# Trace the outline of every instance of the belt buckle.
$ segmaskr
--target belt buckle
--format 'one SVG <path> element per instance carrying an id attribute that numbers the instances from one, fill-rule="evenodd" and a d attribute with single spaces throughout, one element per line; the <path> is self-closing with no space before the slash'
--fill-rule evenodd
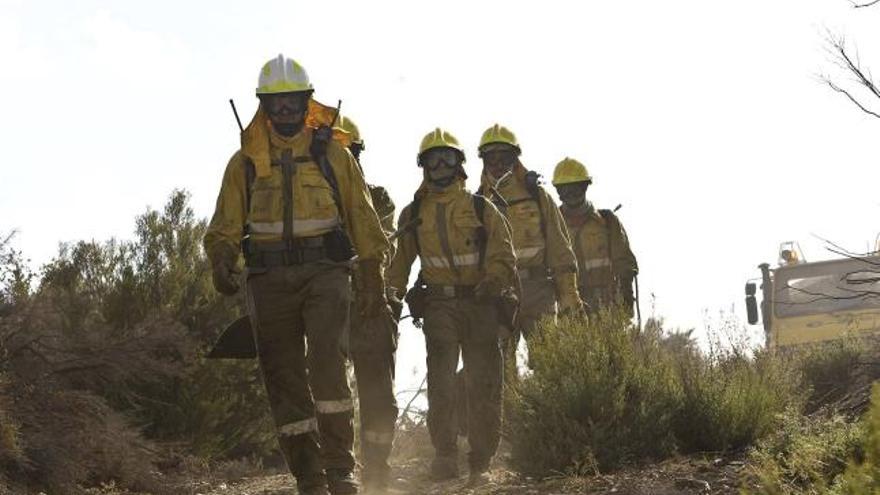
<path id="1" fill-rule="evenodd" d="M 455 297 L 456 295 L 456 291 L 454 286 L 447 285 L 443 285 L 442 288 L 443 295 L 449 297 Z"/>

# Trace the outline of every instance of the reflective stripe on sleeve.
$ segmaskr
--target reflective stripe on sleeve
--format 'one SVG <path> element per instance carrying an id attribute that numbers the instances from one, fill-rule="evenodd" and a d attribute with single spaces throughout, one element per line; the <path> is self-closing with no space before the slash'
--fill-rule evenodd
<path id="1" fill-rule="evenodd" d="M 584 270 L 588 270 L 611 265 L 611 260 L 608 258 L 595 258 L 597 259 L 592 259 L 584 261 L 583 266 Z"/>
<path id="2" fill-rule="evenodd" d="M 369 443 L 387 445 L 392 444 L 394 436 L 393 433 L 380 432 L 365 430 L 363 436 L 364 434 L 364 440 Z"/>
<path id="3" fill-rule="evenodd" d="M 304 420 L 286 424 L 279 427 L 278 429 L 280 435 L 289 436 L 295 436 L 317 431 L 318 429 L 318 424 L 317 419 L 313 417 Z"/>
<path id="4" fill-rule="evenodd" d="M 353 410 L 353 401 L 350 399 L 322 401 L 321 400 L 315 401 L 315 406 L 318 413 L 325 414 L 334 414 Z"/>

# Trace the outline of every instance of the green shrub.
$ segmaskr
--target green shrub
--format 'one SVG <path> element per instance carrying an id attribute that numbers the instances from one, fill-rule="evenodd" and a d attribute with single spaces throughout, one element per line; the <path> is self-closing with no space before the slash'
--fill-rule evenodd
<path id="1" fill-rule="evenodd" d="M 845 467 L 848 459 L 858 454 L 863 435 L 862 425 L 853 423 L 838 415 L 808 417 L 795 410 L 790 410 L 783 417 L 780 427 L 775 433 L 759 443 L 750 453 L 750 470 L 756 486 L 750 493 L 757 495 L 792 495 L 799 494 L 814 495 L 827 494 Z"/>
<path id="2" fill-rule="evenodd" d="M 820 345 L 799 350 L 794 358 L 802 373 L 806 385 L 810 391 L 807 403 L 807 412 L 811 412 L 840 399 L 852 390 L 858 378 L 858 372 L 859 364 L 866 352 L 865 342 L 853 337 L 826 342 Z"/>
<path id="3" fill-rule="evenodd" d="M 735 347 L 723 352 L 718 346 L 707 357 L 690 341 L 689 332 L 665 338 L 660 321 L 650 320 L 640 332 L 621 313 L 605 312 L 589 321 L 566 319 L 556 325 L 547 320 L 541 327 L 541 338 L 529 344 L 535 371 L 508 389 L 506 435 L 511 444 L 513 465 L 524 474 L 541 475 L 614 469 L 630 461 L 662 458 L 679 451 L 718 451 L 745 447 L 773 430 L 779 415 L 787 408 L 800 406 L 799 376 L 790 364 L 769 354 Z"/>
<path id="4" fill-rule="evenodd" d="M 851 459 L 843 476 L 837 488 L 837 492 L 846 495 L 857 495 L 876 494 L 880 493 L 880 385 L 875 384 L 873 388 L 871 406 L 863 422 L 862 459 L 856 457 Z"/>
<path id="5" fill-rule="evenodd" d="M 741 352 L 717 350 L 708 357 L 696 352 L 680 357 L 678 369 L 683 391 L 683 400 L 676 415 L 675 432 L 680 448 L 685 452 L 737 449 L 747 446 L 772 431 L 777 422 L 777 415 L 788 407 L 799 405 L 800 396 L 798 376 L 792 366 L 768 352 L 757 351 L 750 357 Z"/>
<path id="6" fill-rule="evenodd" d="M 276 445 L 262 385 L 254 362 L 207 362 L 202 356 L 224 325 L 240 312 L 238 301 L 220 297 L 212 288 L 209 265 L 200 246 L 206 223 L 194 217 L 185 192 L 174 191 L 162 211 L 148 210 L 136 219 L 135 237 L 132 241 L 80 242 L 63 245 L 54 259 L 43 267 L 40 278 L 30 272 L 20 254 L 9 247 L 9 237 L 0 239 L 0 482 L 24 483 L 56 493 L 75 493 L 77 484 L 94 484 L 112 480 L 122 487 L 148 487 L 152 483 L 156 448 L 153 440 L 189 446 L 189 452 L 211 458 L 267 454 Z"/>
<path id="7" fill-rule="evenodd" d="M 541 339 L 529 346 L 535 371 L 510 389 L 508 399 L 507 438 L 511 441 L 513 463 L 519 471 L 530 474 L 612 469 L 631 459 L 663 456 L 672 451 L 674 444 L 672 432 L 673 417 L 682 394 L 671 356 L 662 349 L 660 336 L 655 333 L 640 333 L 619 313 L 607 312 L 589 322 L 579 319 L 562 320 L 558 326 L 546 321 L 541 327 Z"/>

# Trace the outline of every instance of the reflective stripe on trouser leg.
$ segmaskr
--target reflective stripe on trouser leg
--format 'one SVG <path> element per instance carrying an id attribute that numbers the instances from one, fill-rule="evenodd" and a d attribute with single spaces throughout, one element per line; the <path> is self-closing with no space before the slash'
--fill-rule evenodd
<path id="1" fill-rule="evenodd" d="M 390 446 L 393 442 L 394 436 L 394 432 L 380 432 L 376 431 L 364 430 L 363 437 L 365 441 L 371 444 L 382 445 L 386 445 Z"/>
<path id="2" fill-rule="evenodd" d="M 394 389 L 394 354 L 393 347 L 387 343 L 383 344 L 380 339 L 372 339 L 377 344 L 368 352 L 365 345 L 356 346 L 357 352 L 353 350 L 352 357 L 358 390 L 361 433 L 361 458 L 365 471 L 378 472 L 387 472 L 390 468 L 388 461 L 392 446 L 398 411 Z"/>
<path id="3" fill-rule="evenodd" d="M 319 400 L 315 401 L 316 411 L 320 414 L 335 414 L 352 411 L 354 408 L 353 402 L 351 398 L 339 400 Z"/>
<path id="4" fill-rule="evenodd" d="M 317 418 L 311 418 L 304 420 L 285 424 L 278 426 L 278 431 L 279 435 L 288 436 L 295 436 L 318 431 L 318 425 Z"/>
<path id="5" fill-rule="evenodd" d="M 346 373 L 345 360 L 341 347 L 344 331 L 348 323 L 351 294 L 351 282 L 348 270 L 339 266 L 325 269 L 313 277 L 304 296 L 302 312 L 308 344 L 307 362 L 309 371 L 309 382 L 315 402 L 321 440 L 321 456 L 325 468 L 350 470 L 354 468 L 353 441 L 353 406 Z"/>

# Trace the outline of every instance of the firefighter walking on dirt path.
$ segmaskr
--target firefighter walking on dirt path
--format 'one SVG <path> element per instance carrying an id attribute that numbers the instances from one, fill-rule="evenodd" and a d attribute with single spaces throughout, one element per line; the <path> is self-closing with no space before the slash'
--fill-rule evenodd
<path id="1" fill-rule="evenodd" d="M 598 312 L 601 308 L 620 305 L 629 317 L 633 316 L 634 295 L 633 282 L 638 273 L 637 261 L 630 247 L 626 232 L 617 216 L 610 210 L 596 210 L 585 194 L 594 180 L 583 164 L 571 158 L 566 158 L 557 164 L 552 181 L 562 202 L 561 210 L 571 236 L 579 268 L 578 286 L 582 297 L 592 312 Z"/>
<path id="2" fill-rule="evenodd" d="M 353 365 L 358 393 L 360 426 L 361 480 L 365 491 L 375 490 L 381 492 L 388 484 L 390 472 L 388 461 L 391 451 L 398 411 L 394 389 L 395 367 L 395 353 L 397 345 L 397 322 L 388 315 L 378 318 L 365 319 L 353 310 L 351 317 L 349 341 L 349 352 Z M 395 231 L 395 206 L 384 187 L 367 184 L 372 201 L 387 237 Z M 340 127 L 349 134 L 351 141 L 349 149 L 362 168 L 361 154 L 365 147 L 359 128 L 349 117 L 342 117 Z M 354 274 L 354 301 L 353 308 L 357 308 L 362 278 L 356 264 Z M 395 308 L 396 318 L 400 316 L 399 305 Z M 387 258 L 392 258 L 393 244 Z"/>
<path id="3" fill-rule="evenodd" d="M 399 294 L 405 290 L 412 265 L 416 257 L 420 257 L 421 271 L 418 281 L 405 296 L 412 316 L 425 319 L 423 328 L 427 350 L 428 426 L 435 455 L 431 465 L 431 476 L 438 481 L 458 477 L 455 410 L 455 375 L 460 352 L 464 362 L 466 389 L 468 401 L 468 430 L 470 482 L 476 485 L 486 481 L 486 472 L 500 440 L 502 393 L 502 363 L 498 327 L 502 319 L 512 319 L 515 305 L 515 260 L 509 227 L 504 218 L 490 201 L 465 190 L 464 151 L 457 139 L 449 133 L 438 128 L 425 136 L 419 148 L 418 165 L 423 169 L 424 179 L 412 203 L 401 212 L 399 225 L 409 225 L 412 219 L 416 226 L 399 239 L 397 252 L 387 272 L 388 285 Z"/>
<path id="4" fill-rule="evenodd" d="M 483 163 L 481 186 L 477 193 L 488 197 L 506 217 L 511 227 L 513 244 L 516 256 L 516 266 L 521 284 L 521 296 L 517 324 L 509 338 L 504 338 L 505 376 L 511 378 L 517 376 L 516 351 L 521 335 L 529 343 L 540 319 L 546 315 L 557 315 L 557 306 L 561 314 L 580 314 L 583 310 L 577 287 L 577 264 L 564 220 L 555 202 L 539 183 L 538 173 L 527 170 L 520 160 L 521 149 L 515 134 L 506 127 L 495 124 L 483 133 L 479 146 L 479 155 Z"/>
<path id="5" fill-rule="evenodd" d="M 383 258 L 389 247 L 356 161 L 344 145 L 333 140 L 332 121 L 315 129 L 305 123 L 311 109 L 313 88 L 302 65 L 280 54 L 262 67 L 256 92 L 260 102 L 257 112 L 241 136 L 241 147 L 227 164 L 214 214 L 204 239 L 204 246 L 212 264 L 214 285 L 222 293 L 232 295 L 239 290 L 238 258 L 243 255 L 246 270 L 243 278 L 259 362 L 277 431 L 279 445 L 302 495 L 357 494 L 358 486 L 353 475 L 353 404 L 346 376 L 343 335 L 349 323 L 352 261 L 357 254 L 361 284 L 358 294 L 359 313 L 366 318 L 388 313 L 382 270 Z"/>

